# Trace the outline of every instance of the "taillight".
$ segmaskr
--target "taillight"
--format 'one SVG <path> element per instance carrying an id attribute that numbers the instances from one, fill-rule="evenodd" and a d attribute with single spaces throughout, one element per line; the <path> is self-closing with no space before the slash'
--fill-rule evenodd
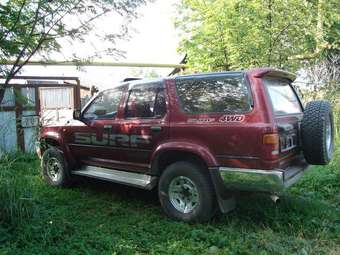
<path id="1" fill-rule="evenodd" d="M 277 145 L 278 147 L 279 143 L 279 135 L 275 133 L 271 134 L 264 134 L 263 137 L 263 144 L 268 145 Z"/>
<path id="2" fill-rule="evenodd" d="M 269 134 L 264 134 L 263 137 L 263 141 L 265 156 L 265 158 L 270 159 L 277 158 L 279 154 L 279 146 L 280 142 L 279 135 L 276 133 L 271 133 Z"/>

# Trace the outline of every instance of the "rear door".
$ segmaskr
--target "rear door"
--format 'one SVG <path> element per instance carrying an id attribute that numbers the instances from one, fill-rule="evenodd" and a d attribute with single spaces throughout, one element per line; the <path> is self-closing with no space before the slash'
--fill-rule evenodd
<path id="1" fill-rule="evenodd" d="M 289 159 L 295 154 L 299 151 L 300 139 L 300 125 L 303 115 L 303 110 L 302 105 L 294 89 L 291 85 L 291 81 L 289 79 L 277 77 L 264 77 L 263 80 L 269 97 L 271 102 L 273 111 L 274 119 L 278 129 L 280 142 L 280 146 L 279 150 L 281 161 L 281 166 L 284 167 L 289 164 Z"/>
<path id="2" fill-rule="evenodd" d="M 125 105 L 125 109 L 124 118 L 121 122 L 121 134 L 123 135 L 127 134 L 130 138 L 129 148 L 125 152 L 124 156 L 130 171 L 145 172 L 150 171 L 150 163 L 152 152 L 158 145 L 168 137 L 169 129 L 169 118 L 167 112 L 165 90 L 163 82 L 153 82 L 151 83 L 136 85 L 129 90 L 128 96 Z"/>
<path id="3" fill-rule="evenodd" d="M 177 101 L 172 109 L 176 109 L 171 114 L 171 130 L 170 135 L 171 139 L 191 143 L 208 149 L 215 157 L 218 165 L 234 167 L 250 167 L 255 166 L 258 160 L 259 152 L 257 145 L 259 140 L 259 133 L 261 130 L 258 126 L 258 121 L 252 110 L 252 99 L 249 86 L 246 82 L 245 77 L 243 73 L 221 73 L 217 74 L 198 75 L 176 78 Z"/>

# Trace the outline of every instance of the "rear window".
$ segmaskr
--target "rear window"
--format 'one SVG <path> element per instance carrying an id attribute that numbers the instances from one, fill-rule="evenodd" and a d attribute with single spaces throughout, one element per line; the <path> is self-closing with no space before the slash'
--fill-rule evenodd
<path id="1" fill-rule="evenodd" d="M 273 77 L 267 77 L 263 79 L 267 89 L 273 108 L 275 116 L 276 115 L 293 114 L 302 112 L 301 106 L 297 96 L 290 85 L 290 81 L 286 79 L 277 78 Z"/>
<path id="2" fill-rule="evenodd" d="M 242 113 L 250 111 L 251 107 L 251 103 L 248 87 L 245 82 L 243 75 L 233 76 L 227 76 L 196 78 L 182 78 L 176 79 L 176 83 L 177 93 L 180 100 L 181 106 L 184 112 L 192 114 L 215 113 Z"/>

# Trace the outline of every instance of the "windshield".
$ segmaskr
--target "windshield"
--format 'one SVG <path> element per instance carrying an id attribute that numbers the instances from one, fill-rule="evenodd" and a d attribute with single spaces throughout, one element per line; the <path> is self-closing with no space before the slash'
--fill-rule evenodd
<path id="1" fill-rule="evenodd" d="M 290 84 L 290 80 L 276 77 L 267 77 L 263 79 L 267 89 L 268 93 L 271 100 L 275 116 L 276 115 L 293 114 L 302 112 L 301 106 L 296 94 Z"/>

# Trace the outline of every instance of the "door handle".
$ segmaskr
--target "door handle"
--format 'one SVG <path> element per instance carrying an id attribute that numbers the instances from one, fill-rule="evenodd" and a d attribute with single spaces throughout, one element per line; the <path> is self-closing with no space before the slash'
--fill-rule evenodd
<path id="1" fill-rule="evenodd" d="M 112 125 L 104 125 L 104 129 L 112 129 Z"/>
<path id="2" fill-rule="evenodd" d="M 150 129 L 152 131 L 161 131 L 162 129 L 162 127 L 160 126 L 151 126 Z"/>

